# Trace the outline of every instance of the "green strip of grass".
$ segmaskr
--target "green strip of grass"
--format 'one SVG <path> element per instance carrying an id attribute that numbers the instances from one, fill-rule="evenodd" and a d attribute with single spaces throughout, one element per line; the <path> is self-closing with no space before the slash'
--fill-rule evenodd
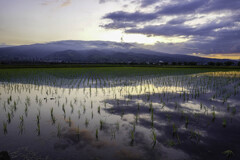
<path id="1" fill-rule="evenodd" d="M 138 64 L 140 65 L 134 64 L 35 64 L 37 65 L 29 64 L 10 64 L 4 65 L 6 64 L 1 64 L 0 67 L 0 69 L 8 69 L 15 68 L 13 69 L 20 68 L 76 68 L 95 67 L 149 67 L 168 68 L 200 68 L 219 69 L 240 69 L 240 66 L 210 66 L 196 65 L 190 66 L 192 65 L 146 65 Z"/>

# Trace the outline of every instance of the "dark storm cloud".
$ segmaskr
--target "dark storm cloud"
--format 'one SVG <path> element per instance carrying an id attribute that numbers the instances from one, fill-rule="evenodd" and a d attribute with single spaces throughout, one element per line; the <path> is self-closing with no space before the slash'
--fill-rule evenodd
<path id="1" fill-rule="evenodd" d="M 156 3 L 160 1 L 158 0 L 141 0 L 140 3 L 141 3 L 141 7 L 146 7 Z"/>
<path id="2" fill-rule="evenodd" d="M 226 2 L 225 0 L 194 0 L 190 1 L 178 1 L 178 3 L 163 5 L 165 6 L 157 6 L 155 11 L 154 11 L 150 13 L 138 12 L 140 11 L 132 12 L 127 12 L 121 11 L 113 12 L 109 13 L 103 17 L 104 19 L 119 20 L 130 21 L 134 22 L 145 21 L 150 21 L 155 19 L 159 17 L 160 16 L 181 15 L 195 14 L 199 14 L 209 12 L 225 10 L 231 10 L 229 11 L 236 10 L 240 10 L 240 1 L 236 0 L 230 0 Z M 143 6 L 146 6 L 152 4 L 153 2 L 155 3 L 158 1 L 152 0 L 141 1 Z M 100 2 L 111 1 L 115 1 L 113 0 L 100 0 Z M 172 1 L 170 2 L 174 2 L 176 1 Z"/>
<path id="3" fill-rule="evenodd" d="M 128 33 L 138 33 L 156 36 L 158 35 L 169 36 L 193 36 L 197 35 L 202 36 L 213 36 L 219 32 L 215 32 L 214 30 L 224 28 L 222 27 L 232 26 L 234 22 L 230 20 L 227 20 L 219 23 L 217 21 L 213 21 L 209 23 L 205 24 L 201 26 L 196 27 L 192 27 L 187 25 L 179 24 L 177 22 L 177 25 L 170 23 L 162 25 L 153 25 L 145 26 L 142 28 L 132 28 L 125 31 Z"/>
<path id="4" fill-rule="evenodd" d="M 238 0 L 226 0 L 228 1 L 224 0 L 207 0 L 207 2 L 205 6 L 201 9 L 203 13 L 204 12 L 211 12 L 216 11 L 227 10 L 231 10 L 231 11 L 235 10 L 239 10 L 240 6 L 240 1 Z"/>
<path id="5" fill-rule="evenodd" d="M 171 0 L 167 1 L 161 0 L 133 0 L 134 3 L 139 4 L 138 11 L 132 12 L 117 11 L 106 14 L 103 19 L 111 20 L 111 22 L 101 26 L 108 29 L 123 29 L 127 33 L 133 33 L 144 34 L 150 36 L 182 37 L 188 37 L 189 41 L 182 43 L 181 47 L 181 51 L 185 50 L 187 52 L 220 53 L 240 53 L 240 35 L 239 31 L 240 25 L 240 0 L 184 0 L 180 1 L 176 0 Z M 154 9 L 149 8 L 147 7 L 152 5 Z M 148 8 L 147 12 L 143 11 Z M 163 47 L 163 44 L 159 45 Z M 172 46 L 171 44 L 166 46 Z"/>
<path id="6" fill-rule="evenodd" d="M 174 25 L 149 25 L 151 26 L 146 26 L 143 28 L 137 29 L 139 28 L 134 28 L 127 30 L 126 29 L 126 33 L 138 33 L 150 35 L 155 36 L 159 35 L 170 36 L 175 36 L 186 35 L 184 36 L 190 35 L 192 34 L 194 30 L 193 28 L 181 25 L 178 26 Z"/>
<path id="7" fill-rule="evenodd" d="M 149 21 L 153 20 L 157 18 L 157 15 L 153 13 L 143 13 L 139 12 L 131 13 L 120 11 L 116 12 L 109 13 L 102 18 L 105 19 L 110 19 L 114 21 L 115 22 L 119 21 L 126 22 L 140 22 Z"/>
<path id="8" fill-rule="evenodd" d="M 170 24 L 174 25 L 181 24 L 185 23 L 187 21 L 192 20 L 192 18 L 190 19 L 183 17 L 179 17 L 168 21 L 167 23 Z"/>
<path id="9" fill-rule="evenodd" d="M 130 23 L 116 22 L 112 23 L 109 23 L 104 25 L 100 25 L 100 27 L 102 27 L 106 29 L 116 29 L 127 28 L 131 27 L 129 28 L 134 27 L 136 27 L 136 24 Z"/>
<path id="10" fill-rule="evenodd" d="M 197 9 L 198 9 L 205 4 L 206 4 L 207 1 L 203 0 L 196 0 L 192 1 L 178 1 L 180 2 L 172 5 L 167 5 L 162 8 L 160 8 L 160 9 L 157 13 L 157 14 L 162 15 L 168 15 L 185 14 L 192 13 L 197 11 Z"/>
<path id="11" fill-rule="evenodd" d="M 194 44 L 198 49 L 199 47 L 199 52 L 206 53 L 204 54 L 211 53 L 240 53 L 240 29 L 228 30 L 227 29 L 217 33 L 214 40 L 205 40 L 199 41 L 198 39 L 197 43 L 194 43 Z"/>

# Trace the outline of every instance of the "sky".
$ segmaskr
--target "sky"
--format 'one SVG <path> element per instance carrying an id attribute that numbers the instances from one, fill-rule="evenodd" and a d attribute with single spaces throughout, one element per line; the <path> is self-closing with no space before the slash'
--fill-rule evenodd
<path id="1" fill-rule="evenodd" d="M 43 43 L 62 40 L 88 40 L 86 41 L 97 40 L 136 43 L 140 44 L 145 48 L 151 49 L 155 51 L 178 54 L 185 54 L 204 57 L 240 59 L 240 0 L 143 0 L 0 0 L 0 45 L 21 45 L 37 43 Z"/>

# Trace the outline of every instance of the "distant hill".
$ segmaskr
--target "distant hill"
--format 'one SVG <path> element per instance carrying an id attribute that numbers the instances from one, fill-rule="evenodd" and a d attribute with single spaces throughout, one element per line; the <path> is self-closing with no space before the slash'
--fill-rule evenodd
<path id="1" fill-rule="evenodd" d="M 185 55 L 163 53 L 145 49 L 137 47 L 133 44 L 127 43 L 122 43 L 103 41 L 59 41 L 42 44 L 38 44 L 28 45 L 9 47 L 0 48 L 0 62 L 9 62 L 13 61 L 16 62 L 27 61 L 48 62 L 52 62 L 83 63 L 144 63 L 173 62 L 195 62 L 199 63 L 216 62 L 224 62 L 229 60 L 211 59 Z"/>

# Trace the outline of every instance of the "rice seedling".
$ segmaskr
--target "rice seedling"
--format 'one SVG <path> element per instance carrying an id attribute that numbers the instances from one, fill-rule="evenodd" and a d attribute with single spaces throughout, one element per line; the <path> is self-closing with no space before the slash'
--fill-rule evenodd
<path id="1" fill-rule="evenodd" d="M 69 117 L 68 122 L 69 127 L 71 127 L 72 126 L 72 122 L 71 117 Z"/>
<path id="2" fill-rule="evenodd" d="M 20 121 L 19 130 L 19 134 L 23 135 L 21 134 L 23 134 L 24 126 L 24 120 L 23 116 L 20 116 Z"/>
<path id="3" fill-rule="evenodd" d="M 8 130 L 7 132 L 7 123 L 5 122 L 3 122 L 3 130 L 4 134 L 7 134 Z"/>
<path id="4" fill-rule="evenodd" d="M 36 117 L 37 124 L 41 123 L 40 122 L 40 117 L 39 113 Z"/>
<path id="5" fill-rule="evenodd" d="M 197 132 L 192 130 L 191 129 L 189 138 L 191 139 L 195 139 L 197 144 L 198 142 L 199 144 L 200 139 L 200 135 L 201 136 L 198 130 L 198 132 Z"/>
<path id="6" fill-rule="evenodd" d="M 136 132 L 133 130 L 130 131 L 130 136 L 131 140 L 130 144 L 132 147 L 135 139 L 134 133 Z"/>
<path id="7" fill-rule="evenodd" d="M 98 136 L 98 129 L 96 129 L 96 139 L 97 141 L 99 137 Z"/>
<path id="8" fill-rule="evenodd" d="M 53 117 L 53 108 L 52 106 L 50 113 L 51 113 L 51 117 Z"/>
<path id="9" fill-rule="evenodd" d="M 153 128 L 154 122 L 154 118 L 153 107 L 151 110 L 151 124 Z"/>
<path id="10" fill-rule="evenodd" d="M 57 129 L 57 137 L 59 137 L 60 139 L 61 135 L 61 126 L 62 125 L 58 124 Z"/>
<path id="11" fill-rule="evenodd" d="M 117 121 L 115 125 L 116 125 L 116 130 L 119 130 L 120 126 L 119 122 Z"/>
<path id="12" fill-rule="evenodd" d="M 179 102 L 175 102 L 175 109 L 177 109 L 179 104 L 177 103 Z"/>
<path id="13" fill-rule="evenodd" d="M 65 107 L 64 103 L 63 105 L 62 103 L 62 110 L 64 114 L 66 114 Z"/>
<path id="14" fill-rule="evenodd" d="M 181 144 L 180 138 L 178 134 L 176 134 L 178 142 L 178 144 Z"/>
<path id="15" fill-rule="evenodd" d="M 24 117 L 22 116 L 20 116 L 20 124 L 23 124 L 24 122 Z"/>
<path id="16" fill-rule="evenodd" d="M 172 127 L 173 129 L 172 133 L 173 135 L 174 137 L 177 133 L 177 128 L 174 122 Z"/>
<path id="17" fill-rule="evenodd" d="M 166 116 L 169 123 L 171 120 L 171 115 L 170 114 L 166 114 Z"/>
<path id="18" fill-rule="evenodd" d="M 185 127 L 187 128 L 189 123 L 189 119 L 187 115 L 185 118 Z"/>
<path id="19" fill-rule="evenodd" d="M 172 147 L 176 145 L 175 141 L 171 140 L 168 140 L 167 142 L 167 146 L 170 147 Z"/>
<path id="20" fill-rule="evenodd" d="M 232 107 L 232 115 L 235 115 L 236 113 L 236 107 Z"/>
<path id="21" fill-rule="evenodd" d="M 103 127 L 104 123 L 101 119 L 100 121 L 100 130 L 103 130 Z"/>
<path id="22" fill-rule="evenodd" d="M 71 114 L 73 114 L 74 110 L 74 108 L 72 102 L 70 104 L 71 110 Z"/>
<path id="23" fill-rule="evenodd" d="M 53 125 L 54 125 L 56 121 L 55 115 L 54 117 L 52 114 L 51 119 Z"/>
<path id="24" fill-rule="evenodd" d="M 100 114 L 101 109 L 99 105 L 98 108 L 98 113 Z"/>
<path id="25" fill-rule="evenodd" d="M 225 118 L 224 118 L 222 122 L 222 126 L 225 128 L 227 124 L 227 122 Z"/>
<path id="26" fill-rule="evenodd" d="M 4 102 L 3 105 L 4 110 L 6 113 L 6 102 Z"/>
<path id="27" fill-rule="evenodd" d="M 86 112 L 86 108 L 84 104 L 83 106 L 83 112 L 85 115 Z"/>
<path id="28" fill-rule="evenodd" d="M 154 148 L 156 144 L 157 138 L 156 134 L 154 130 L 152 130 L 152 138 L 153 144 L 152 148 Z"/>
<path id="29" fill-rule="evenodd" d="M 227 110 L 229 113 L 230 108 L 230 104 L 227 104 Z"/>
<path id="30" fill-rule="evenodd" d="M 14 100 L 13 108 L 15 112 L 17 109 L 17 105 L 15 101 Z"/>
<path id="31" fill-rule="evenodd" d="M 213 114 L 212 121 L 213 123 L 215 120 L 215 111 L 213 111 L 212 116 Z"/>
<path id="32" fill-rule="evenodd" d="M 11 121 L 11 115 L 8 111 L 7 117 L 7 121 L 10 125 Z"/>
<path id="33" fill-rule="evenodd" d="M 37 127 L 36 132 L 37 130 L 37 135 L 40 136 L 40 125 L 41 124 L 37 123 Z"/>
<path id="34" fill-rule="evenodd" d="M 223 153 L 226 157 L 228 160 L 232 158 L 234 155 L 233 151 L 229 150 L 224 151 Z"/>
<path id="35" fill-rule="evenodd" d="M 78 110 L 78 119 L 80 119 L 81 115 L 80 110 Z"/>
<path id="36" fill-rule="evenodd" d="M 115 139 L 116 135 L 116 130 L 115 129 L 111 129 L 111 139 Z"/>
<path id="37" fill-rule="evenodd" d="M 184 119 L 185 115 L 184 117 L 185 114 L 183 110 L 181 112 L 181 119 Z"/>
<path id="38" fill-rule="evenodd" d="M 139 114 L 137 113 L 134 118 L 135 118 L 135 122 L 137 125 L 139 118 Z"/>
<path id="39" fill-rule="evenodd" d="M 200 104 L 200 110 L 202 110 L 203 106 L 202 101 Z"/>
<path id="40" fill-rule="evenodd" d="M 149 113 L 152 109 L 152 101 L 149 105 Z"/>
<path id="41" fill-rule="evenodd" d="M 86 117 L 85 121 L 85 125 L 86 127 L 87 128 L 89 124 L 89 121 Z"/>

